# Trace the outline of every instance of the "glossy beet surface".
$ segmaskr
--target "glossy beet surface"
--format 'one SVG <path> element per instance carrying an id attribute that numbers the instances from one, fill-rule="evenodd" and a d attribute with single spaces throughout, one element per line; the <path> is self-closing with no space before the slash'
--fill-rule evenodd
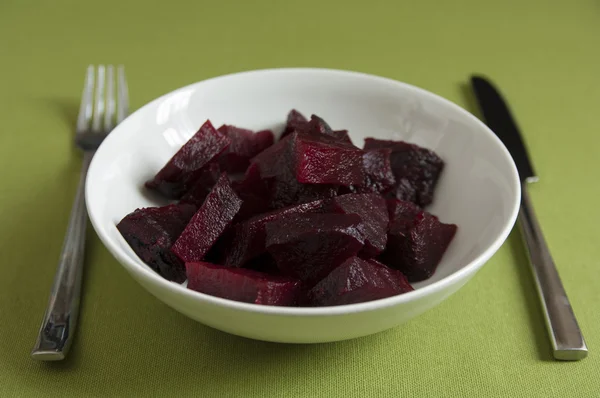
<path id="1" fill-rule="evenodd" d="M 295 161 L 295 172 L 297 181 L 302 183 L 323 184 L 331 184 L 345 186 L 356 184 L 362 184 L 364 179 L 363 166 L 363 151 L 352 146 L 340 143 L 326 135 L 299 135 L 292 135 L 295 154 L 293 161 Z"/>
<path id="2" fill-rule="evenodd" d="M 242 205 L 242 201 L 233 190 L 226 174 L 222 174 L 218 181 L 202 205 L 194 215 L 171 249 L 181 260 L 185 262 L 202 261 L 209 250 L 230 224 Z"/>
<path id="3" fill-rule="evenodd" d="M 409 281 L 414 282 L 424 280 L 432 276 L 444 253 L 454 237 L 458 227 L 453 224 L 447 224 L 440 222 L 438 218 L 425 211 L 419 209 L 410 203 L 395 201 L 390 204 L 390 210 L 393 214 L 389 230 L 387 250 L 382 254 L 382 261 L 389 266 L 401 270 L 407 277 Z"/>
<path id="4" fill-rule="evenodd" d="M 210 121 L 206 121 L 195 135 L 186 142 L 183 146 L 156 175 L 154 178 L 146 183 L 146 187 L 158 191 L 167 198 L 178 199 L 190 189 L 201 175 L 203 171 L 203 167 L 213 160 L 229 146 L 231 142 L 229 138 L 215 129 L 212 125 Z"/>
<path id="5" fill-rule="evenodd" d="M 362 223 L 358 226 L 365 239 L 365 245 L 362 252 L 366 258 L 375 257 L 385 249 L 387 241 L 387 232 L 389 220 L 388 209 L 386 205 L 386 200 L 378 194 L 347 194 L 333 198 L 332 202 L 335 211 L 345 214 L 355 214 L 361 217 Z"/>
<path id="6" fill-rule="evenodd" d="M 185 266 L 187 273 L 189 289 L 215 296 L 248 303 L 279 306 L 291 306 L 296 304 L 300 291 L 300 282 L 296 279 L 280 276 L 275 276 L 248 269 L 229 268 L 204 262 L 187 262 Z"/>
<path id="7" fill-rule="evenodd" d="M 293 109 L 288 114 L 287 119 L 286 126 L 281 136 L 282 138 L 291 133 L 304 126 L 309 121 L 301 114 L 297 110 Z"/>
<path id="8" fill-rule="evenodd" d="M 317 306 L 331 306 L 358 303 L 389 297 L 413 290 L 406 278 L 400 271 L 391 269 L 373 260 L 364 260 L 358 257 L 351 257 L 333 270 L 309 291 L 307 300 L 310 305 Z"/>
<path id="9" fill-rule="evenodd" d="M 289 216 L 294 214 L 311 213 L 321 213 L 325 211 L 327 205 L 323 200 L 319 200 L 298 205 L 275 210 L 255 216 L 246 221 L 236 225 L 234 232 L 233 243 L 228 251 L 226 264 L 230 266 L 240 267 L 253 258 L 265 252 L 266 228 L 266 224 L 273 221 L 284 219 Z"/>
<path id="10" fill-rule="evenodd" d="M 221 174 L 221 169 L 217 163 L 211 163 L 202 169 L 202 170 L 194 184 L 182 198 L 181 197 L 180 203 L 194 204 L 197 207 L 200 207 L 218 180 Z"/>
<path id="11" fill-rule="evenodd" d="M 173 204 L 163 207 L 138 209 L 123 218 L 118 224 L 117 228 L 136 254 L 157 273 L 165 278 L 179 283 L 185 281 L 185 271 L 184 264 L 169 250 L 184 229 L 196 210 L 196 206 L 184 204 Z"/>
<path id="12" fill-rule="evenodd" d="M 361 218 L 354 214 L 296 214 L 266 224 L 266 248 L 276 261 L 278 267 L 283 273 L 300 279 L 309 286 L 313 285 L 346 259 L 357 254 L 363 247 L 364 237 L 360 230 Z"/>
<path id="13" fill-rule="evenodd" d="M 270 209 L 276 209 L 292 205 L 335 196 L 339 188 L 339 185 L 329 184 L 302 183 L 298 180 L 296 148 L 299 136 L 297 132 L 289 135 L 254 158 L 252 162 L 258 169 L 262 183 L 268 192 L 267 204 Z"/>
<path id="14" fill-rule="evenodd" d="M 255 133 L 250 130 L 244 129 L 229 125 L 223 125 L 217 130 L 230 139 L 231 143 L 227 149 L 219 156 L 218 163 L 222 170 L 231 173 L 244 173 L 249 165 L 251 157 L 252 158 L 273 144 L 274 140 L 273 133 L 268 130 L 260 131 Z"/>
<path id="15" fill-rule="evenodd" d="M 267 305 L 342 305 L 379 299 L 412 290 L 408 281 L 419 281 L 432 276 L 456 232 L 456 226 L 444 223 L 421 208 L 431 202 L 444 163 L 434 152 L 406 142 L 365 139 L 365 150 L 354 146 L 346 130 L 335 130 L 321 117 L 314 114 L 308 119 L 295 110 L 291 110 L 281 137 L 276 143 L 272 131 L 265 130 L 257 132 L 226 124 L 216 130 L 208 120 L 146 186 L 172 199 L 179 199 L 179 204 L 161 208 L 139 209 L 122 220 L 117 227 L 138 256 L 163 277 L 178 282 L 184 281 L 187 265 L 188 287 L 201 292 L 234 300 Z"/>
<path id="16" fill-rule="evenodd" d="M 365 150 L 382 149 L 391 149 L 390 159 L 392 168 L 396 181 L 396 186 L 395 195 L 397 199 L 405 200 L 413 202 L 423 207 L 431 204 L 433 200 L 434 190 L 444 166 L 444 163 L 440 157 L 431 150 L 412 144 L 401 141 L 390 141 L 367 138 L 365 141 Z"/>
<path id="17" fill-rule="evenodd" d="M 374 149 L 365 151 L 363 155 L 363 166 L 364 180 L 363 184 L 359 187 L 359 191 L 384 194 L 389 192 L 396 186 L 396 180 L 393 171 L 391 167 L 390 158 L 392 150 L 388 148 L 381 149 Z"/>

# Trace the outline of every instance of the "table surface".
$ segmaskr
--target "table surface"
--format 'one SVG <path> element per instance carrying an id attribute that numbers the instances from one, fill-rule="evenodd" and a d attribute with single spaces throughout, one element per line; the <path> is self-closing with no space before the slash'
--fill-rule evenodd
<path id="1" fill-rule="evenodd" d="M 453 2 L 375 0 L 364 2 L 306 0 L 295 4 L 265 0 L 208 2 L 107 0 L 101 2 L 8 0 L 0 2 L 0 163 L 2 174 L 0 193 L 0 331 L 0 396 L 86 396 L 327 397 L 413 396 L 418 397 L 597 396 L 600 383 L 599 265 L 600 251 L 597 235 L 600 208 L 596 205 L 600 187 L 586 172 L 600 167 L 600 133 L 596 120 L 600 103 L 600 2 L 593 0 L 543 2 L 458 0 Z M 441 305 L 400 327 L 372 336 L 339 343 L 299 346 L 274 344 L 243 339 L 210 329 L 177 313 L 147 293 L 114 261 L 90 228 L 81 321 L 69 359 L 59 363 L 38 363 L 29 358 L 50 289 L 82 159 L 70 144 L 86 65 L 93 63 L 126 64 L 133 109 L 177 87 L 217 75 L 251 69 L 291 66 L 312 66 L 355 70 L 398 79 L 433 91 L 477 114 L 467 84 L 471 72 L 488 74 L 505 93 L 523 131 L 541 180 L 530 189 L 540 220 L 590 350 L 590 356 L 581 362 L 561 363 L 552 361 L 539 306 L 519 236 L 516 232 L 471 282 Z"/>

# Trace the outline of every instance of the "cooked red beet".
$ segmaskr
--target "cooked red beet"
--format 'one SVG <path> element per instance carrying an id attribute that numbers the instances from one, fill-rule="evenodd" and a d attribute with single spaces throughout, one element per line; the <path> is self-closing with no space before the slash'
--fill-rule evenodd
<path id="1" fill-rule="evenodd" d="M 296 204 L 299 204 L 321 199 L 331 198 L 337 194 L 339 187 L 335 185 L 327 184 L 305 184 L 299 183 L 289 169 L 284 169 L 282 173 L 277 177 L 271 178 L 266 180 L 270 194 L 269 209 L 277 209 Z"/>
<path id="2" fill-rule="evenodd" d="M 365 151 L 363 155 L 363 170 L 365 177 L 363 184 L 358 188 L 362 192 L 368 192 L 384 194 L 390 191 L 397 184 L 392 170 L 390 161 L 391 149 L 383 148 L 385 149 L 374 149 Z"/>
<path id="3" fill-rule="evenodd" d="M 286 135 L 290 134 L 307 123 L 309 122 L 304 116 L 294 109 L 293 109 L 288 113 L 286 126 L 281 136 L 281 138 L 285 137 Z"/>
<path id="4" fill-rule="evenodd" d="M 304 184 L 298 181 L 296 177 L 296 161 L 295 150 L 298 133 L 293 133 L 267 149 L 255 157 L 252 161 L 259 170 L 260 176 L 269 193 L 267 204 L 270 209 L 276 209 L 288 206 L 331 197 L 336 195 L 338 190 L 338 186 L 331 184 Z"/>
<path id="5" fill-rule="evenodd" d="M 332 271 L 308 292 L 308 302 L 314 306 L 332 306 L 359 303 L 390 297 L 413 290 L 403 274 L 399 271 L 391 269 L 373 260 L 366 260 L 356 257 L 351 257 Z"/>
<path id="6" fill-rule="evenodd" d="M 420 147 L 416 145 L 401 141 L 390 141 L 366 138 L 364 150 L 388 148 L 392 150 L 391 157 L 391 166 L 395 176 L 398 189 L 395 193 L 398 199 L 410 201 L 424 207 L 432 203 L 435 187 L 444 166 L 442 159 L 434 152 L 428 149 Z"/>
<path id="7" fill-rule="evenodd" d="M 265 150 L 252 159 L 252 163 L 256 164 L 260 173 L 262 179 L 275 177 L 281 174 L 282 169 L 293 168 L 293 145 L 295 137 L 295 133 L 287 136 Z"/>
<path id="8" fill-rule="evenodd" d="M 269 222 L 287 217 L 292 214 L 315 213 L 320 213 L 326 211 L 329 205 L 322 200 L 315 201 L 275 210 L 255 216 L 242 223 L 235 225 L 234 232 L 233 243 L 227 254 L 226 265 L 236 267 L 240 267 L 253 258 L 265 252 L 266 224 Z"/>
<path id="9" fill-rule="evenodd" d="M 359 226 L 362 220 L 357 214 L 295 214 L 270 222 L 266 224 L 266 248 L 276 261 L 278 267 L 284 274 L 298 278 L 310 286 L 317 282 L 346 259 L 357 254 L 363 248 L 364 238 L 359 230 Z"/>
<path id="10" fill-rule="evenodd" d="M 244 268 L 266 273 L 270 275 L 283 275 L 277 267 L 276 263 L 272 256 L 266 252 L 256 257 L 255 257 L 244 264 Z"/>
<path id="11" fill-rule="evenodd" d="M 247 219 L 257 214 L 263 213 L 269 209 L 270 192 L 265 180 L 261 178 L 258 164 L 252 163 L 246 172 L 244 178 L 240 181 L 233 182 L 232 186 L 238 195 L 243 201 L 242 207 L 236 216 L 234 222 L 239 222 Z"/>
<path id="12" fill-rule="evenodd" d="M 316 115 L 311 115 L 311 120 L 307 123 L 300 126 L 295 130 L 301 134 L 316 135 L 324 135 L 330 138 L 331 141 L 345 146 L 356 148 L 353 144 L 348 134 L 347 130 L 333 130 L 326 121 Z"/>
<path id="13" fill-rule="evenodd" d="M 180 283 L 185 280 L 185 265 L 169 250 L 184 229 L 196 210 L 196 206 L 185 204 L 173 204 L 163 207 L 138 209 L 123 218 L 116 227 L 136 254 L 157 273 L 166 279 Z"/>
<path id="14" fill-rule="evenodd" d="M 254 133 L 250 130 L 243 129 L 228 125 L 224 125 L 217 129 L 231 140 L 231 144 L 219 157 L 218 162 L 222 170 L 231 173 L 241 173 L 245 172 L 250 163 L 250 159 L 267 148 L 272 145 L 274 141 L 274 137 L 272 132 L 268 130 L 261 131 Z"/>
<path id="15" fill-rule="evenodd" d="M 182 147 L 167 163 L 156 175 L 152 180 L 146 182 L 146 187 L 158 191 L 168 198 L 174 199 L 178 199 L 190 189 L 202 173 L 203 167 L 213 160 L 229 146 L 231 141 L 223 134 L 219 132 L 212 126 L 211 122 L 207 120 L 200 128 L 197 133 L 186 142 Z"/>
<path id="16" fill-rule="evenodd" d="M 424 280 L 432 276 L 450 243 L 454 237 L 457 229 L 457 225 L 441 223 L 438 218 L 425 211 L 420 210 L 410 203 L 399 201 L 390 201 L 391 222 L 389 230 L 387 247 L 381 258 L 386 265 L 401 270 L 407 277 L 409 281 L 414 282 Z"/>
<path id="17" fill-rule="evenodd" d="M 232 188 L 226 173 L 223 173 L 202 205 L 194 215 L 171 249 L 181 260 L 185 262 L 202 261 L 209 250 L 230 224 L 242 205 L 242 201 L 237 195 Z"/>
<path id="18" fill-rule="evenodd" d="M 375 257 L 385 249 L 387 241 L 387 233 L 389 221 L 388 209 L 384 198 L 377 194 L 347 194 L 336 197 L 332 199 L 333 205 L 336 211 L 345 214 L 356 214 L 360 216 L 362 220 L 359 228 L 365 238 L 365 245 L 360 255 L 366 258 Z"/>
<path id="19" fill-rule="evenodd" d="M 322 135 L 291 135 L 294 140 L 296 176 L 297 181 L 301 183 L 324 184 L 331 184 L 347 186 L 355 184 L 362 184 L 364 179 L 364 175 L 362 167 L 363 159 L 363 151 L 353 147 L 339 144 L 327 139 Z"/>
<path id="20" fill-rule="evenodd" d="M 203 168 L 201 174 L 192 187 L 181 199 L 179 203 L 186 203 L 195 205 L 197 208 L 200 207 L 220 177 L 221 173 L 220 166 L 216 163 L 211 163 Z"/>
<path id="21" fill-rule="evenodd" d="M 281 306 L 291 306 L 296 304 L 301 283 L 295 279 L 287 277 L 270 275 L 252 270 L 236 268 L 229 268 L 204 262 L 188 262 L 185 264 L 188 280 L 188 288 L 200 292 L 214 296 L 242 302 L 266 305 Z"/>

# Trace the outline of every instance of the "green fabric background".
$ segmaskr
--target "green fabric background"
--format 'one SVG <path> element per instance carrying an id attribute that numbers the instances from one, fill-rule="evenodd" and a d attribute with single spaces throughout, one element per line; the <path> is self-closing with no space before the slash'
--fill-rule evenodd
<path id="1" fill-rule="evenodd" d="M 404 396 L 427 397 L 592 397 L 599 396 L 600 294 L 598 227 L 600 189 L 595 177 L 585 175 L 600 167 L 600 2 L 593 0 L 553 1 L 519 0 L 395 1 L 391 0 L 349 1 L 306 0 L 301 2 L 253 1 L 67 1 L 1 0 L 0 15 L 0 397 L 43 396 L 354 397 Z M 126 65 L 133 109 L 174 88 L 220 74 L 266 67 L 313 66 L 356 70 L 406 81 L 439 94 L 475 112 L 466 83 L 471 72 L 490 74 L 508 98 L 529 145 L 541 182 L 530 189 L 533 200 L 566 288 L 590 349 L 590 357 L 578 363 L 552 362 L 538 303 L 518 235 L 513 233 L 505 245 L 468 285 L 441 305 L 405 325 L 377 335 L 342 343 L 302 346 L 280 345 L 247 340 L 206 328 L 166 307 L 131 279 L 90 230 L 82 312 L 77 338 L 67 361 L 52 364 L 33 362 L 29 357 L 50 288 L 76 184 L 81 157 L 70 143 L 86 65 L 93 63 L 121 63 Z"/>

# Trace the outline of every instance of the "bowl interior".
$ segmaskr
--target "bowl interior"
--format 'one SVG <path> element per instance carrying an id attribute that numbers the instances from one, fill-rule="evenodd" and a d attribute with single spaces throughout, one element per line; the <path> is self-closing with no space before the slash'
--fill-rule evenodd
<path id="1" fill-rule="evenodd" d="M 282 129 L 288 111 L 293 108 L 308 116 L 313 113 L 322 117 L 335 129 L 347 129 L 356 145 L 361 146 L 365 137 L 410 141 L 434 150 L 447 162 L 432 206 L 428 209 L 442 220 L 459 226 L 457 234 L 433 277 L 426 281 L 415 284 L 417 290 L 437 282 L 468 266 L 481 265 L 477 260 L 493 254 L 504 240 L 515 221 L 520 195 L 517 173 L 513 162 L 503 145 L 484 124 L 457 106 L 437 96 L 412 86 L 387 79 L 352 72 L 312 69 L 282 69 L 248 72 L 220 77 L 181 88 L 148 104 L 133 114 L 114 130 L 97 151 L 89 171 L 86 190 L 87 207 L 94 227 L 111 252 L 119 257 L 130 272 L 141 272 L 148 278 L 159 278 L 132 251 L 115 227 L 122 217 L 137 208 L 160 205 L 167 203 L 143 189 L 143 183 L 153 176 L 207 118 L 217 127 L 225 123 L 256 130 L 268 128 L 278 132 Z"/>

